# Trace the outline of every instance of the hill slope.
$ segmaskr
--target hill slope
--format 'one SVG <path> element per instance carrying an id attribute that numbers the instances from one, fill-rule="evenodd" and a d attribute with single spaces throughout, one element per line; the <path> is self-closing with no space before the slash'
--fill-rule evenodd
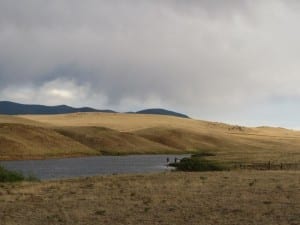
<path id="1" fill-rule="evenodd" d="M 0 160 L 11 159 L 34 159 L 38 158 L 61 157 L 67 157 L 83 155 L 95 155 L 100 154 L 99 152 L 84 145 L 83 145 L 76 141 L 60 134 L 51 129 L 29 125 L 19 124 L 0 123 Z"/>
<path id="2" fill-rule="evenodd" d="M 129 154 L 148 154 L 160 152 L 169 153 L 178 153 L 182 152 L 178 149 L 167 146 L 147 139 L 132 133 L 121 132 L 114 130 L 106 128 L 100 127 L 67 127 L 55 129 L 57 132 L 93 149 L 97 150 L 103 154 L 116 155 Z"/>
<path id="3" fill-rule="evenodd" d="M 57 157 L 79 155 L 115 154 L 184 153 L 211 152 L 215 154 L 215 159 L 232 162 L 265 162 L 269 160 L 279 162 L 300 162 L 300 132 L 279 128 L 262 127 L 256 128 L 250 128 L 219 123 L 182 118 L 171 116 L 138 114 L 104 113 L 73 113 L 75 114 L 44 115 L 0 116 L 0 124 L 6 124 L 10 129 L 2 127 L 0 146 L 2 152 L 1 157 L 7 159 L 16 157 L 16 150 L 19 156 L 25 158 L 48 157 L 53 156 Z"/>

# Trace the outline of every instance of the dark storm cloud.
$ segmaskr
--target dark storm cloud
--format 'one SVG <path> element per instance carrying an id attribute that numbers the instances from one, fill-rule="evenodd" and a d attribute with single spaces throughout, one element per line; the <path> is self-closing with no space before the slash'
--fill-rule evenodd
<path id="1" fill-rule="evenodd" d="M 68 0 L 39 1 L 35 0 L 20 1 L 12 0 L 0 1 L 0 98 L 26 102 L 56 104 L 89 105 L 97 107 L 107 107 L 124 111 L 147 107 L 161 106 L 177 109 L 197 117 L 235 122 L 250 120 L 252 107 L 268 104 L 272 110 L 276 107 L 274 95 L 283 99 L 300 95 L 298 84 L 300 80 L 299 73 L 300 32 L 296 29 L 299 19 L 299 3 L 295 1 L 249 1 L 245 0 L 213 1 L 209 0 L 195 1 L 157 1 L 132 0 L 128 1 Z M 250 115 L 243 119 L 245 111 Z M 262 119 L 255 120 L 263 123 Z"/>

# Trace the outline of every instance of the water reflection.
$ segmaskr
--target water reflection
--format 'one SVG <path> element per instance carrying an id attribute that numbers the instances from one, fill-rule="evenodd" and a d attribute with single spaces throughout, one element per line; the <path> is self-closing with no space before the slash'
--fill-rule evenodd
<path id="1" fill-rule="evenodd" d="M 22 172 L 26 175 L 33 175 L 43 180 L 48 179 L 54 179 L 74 177 L 109 174 L 130 173 L 135 173 L 158 172 L 167 170 L 171 168 L 166 167 L 167 161 L 172 162 L 177 159 L 178 160 L 190 155 L 131 155 L 129 156 L 110 156 L 88 157 L 74 158 L 60 159 L 38 160 L 10 161 L 2 161 L 0 164 L 8 169 Z"/>

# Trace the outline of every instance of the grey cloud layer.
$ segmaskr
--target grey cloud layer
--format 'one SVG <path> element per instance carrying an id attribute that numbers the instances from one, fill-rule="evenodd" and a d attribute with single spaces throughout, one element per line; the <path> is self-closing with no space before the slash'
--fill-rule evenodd
<path id="1" fill-rule="evenodd" d="M 213 1 L 209 0 L 197 1 L 155 1 L 133 0 L 128 1 L 64 0 L 43 1 L 39 0 L 17 1 L 0 1 L 0 98 L 26 102 L 33 102 L 55 104 L 63 103 L 77 105 L 87 104 L 98 107 L 108 107 L 119 110 L 133 110 L 137 108 L 159 106 L 174 108 L 201 118 L 239 122 L 246 119 L 253 118 L 262 123 L 265 118 L 249 114 L 253 107 L 270 104 L 261 115 L 270 115 L 266 112 L 276 109 L 278 101 L 273 100 L 300 96 L 298 85 L 300 79 L 299 72 L 300 32 L 297 26 L 300 20 L 300 11 L 298 1 Z M 269 123 L 277 123 L 275 118 Z"/>

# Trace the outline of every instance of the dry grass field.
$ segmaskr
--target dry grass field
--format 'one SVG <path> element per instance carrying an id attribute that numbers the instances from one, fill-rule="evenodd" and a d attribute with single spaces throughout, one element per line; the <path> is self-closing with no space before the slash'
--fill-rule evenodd
<path id="1" fill-rule="evenodd" d="M 46 158 L 54 156 L 59 157 L 65 157 L 85 155 L 94 155 L 98 153 L 97 151 L 89 148 L 77 142 L 72 139 L 62 135 L 58 133 L 51 129 L 29 125 L 19 124 L 0 123 L 0 159 L 9 159 Z"/>
<path id="2" fill-rule="evenodd" d="M 118 155 L 123 154 L 148 154 L 161 152 L 166 153 L 178 153 L 182 152 L 178 149 L 152 141 L 134 134 L 134 133 L 121 132 L 107 128 L 99 127 L 65 127 L 61 128 L 55 129 L 55 131 L 65 136 L 73 139 L 92 149 L 96 149 L 99 153 L 104 154 Z"/>
<path id="3" fill-rule="evenodd" d="M 252 224 L 261 225 L 300 225 L 300 171 L 291 171 L 233 171 L 229 172 L 218 172 L 190 173 L 170 172 L 157 174 L 135 175 L 121 175 L 54 181 L 49 181 L 37 183 L 0 184 L 0 225 L 17 225 L 24 224 L 28 225 L 67 224 L 73 225 L 80 224 L 84 225 L 105 224 L 125 224 L 130 225 L 143 224 L 202 225 L 248 225 Z"/>
<path id="4" fill-rule="evenodd" d="M 0 183 L 0 225 L 81 224 L 172 224 L 207 225 L 211 224 L 238 225 L 242 224 L 275 225 L 300 225 L 300 171 L 286 170 L 278 171 L 238 170 L 194 173 L 168 172 L 156 174 L 132 175 L 118 175 L 51 181 L 11 183 Z M 300 163 L 300 132 L 279 128 L 262 127 L 250 128 L 211 122 L 165 116 L 97 113 L 78 113 L 74 114 L 43 116 L 0 116 L 0 160 L 80 156 L 84 155 L 119 154 L 193 153 L 208 152 L 216 154 L 210 158 L 224 162 L 243 163 L 261 162 Z"/>
<path id="5" fill-rule="evenodd" d="M 215 159 L 230 162 L 263 162 L 267 161 L 289 163 L 300 161 L 300 132 L 281 128 L 262 127 L 256 128 L 251 128 L 204 121 L 167 116 L 153 115 L 144 115 L 113 113 L 73 113 L 75 114 L 47 115 L 0 116 L 0 159 L 21 159 L 78 156 L 83 155 L 94 155 L 109 154 L 113 155 L 126 154 L 192 153 L 207 151 L 215 153 Z"/>

